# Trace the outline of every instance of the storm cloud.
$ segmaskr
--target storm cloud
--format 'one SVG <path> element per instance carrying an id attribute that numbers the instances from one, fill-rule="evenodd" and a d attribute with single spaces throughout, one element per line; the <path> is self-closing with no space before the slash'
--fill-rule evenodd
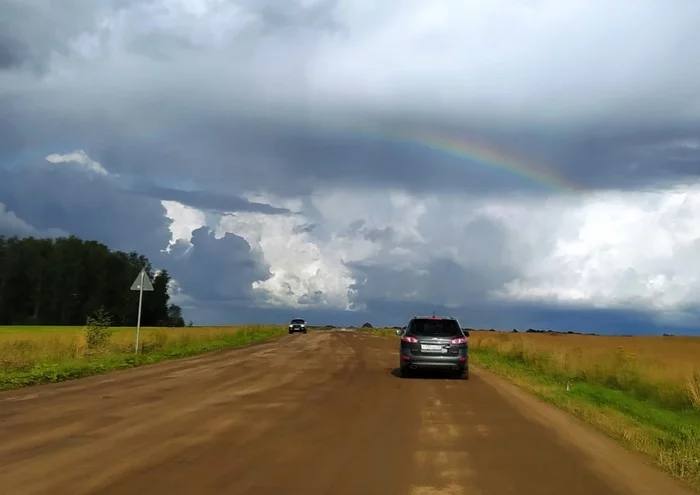
<path id="1" fill-rule="evenodd" d="M 464 316 L 487 313 L 509 322 L 519 318 L 546 323 L 540 309 L 564 326 L 557 306 L 576 307 L 594 321 L 593 311 L 623 311 L 652 325 L 686 325 L 696 306 L 690 294 L 700 286 L 698 230 L 691 222 L 700 212 L 700 10 L 695 1 L 623 0 L 603 7 L 587 1 L 521 3 L 509 0 L 308 1 L 68 0 L 6 0 L 0 4 L 0 216 L 0 227 L 23 234 L 66 232 L 107 242 L 112 248 L 142 251 L 171 271 L 196 314 L 206 322 L 208 308 L 220 318 L 305 311 L 380 319 L 410 311 L 406 304 L 462 309 Z"/>
<path id="2" fill-rule="evenodd" d="M 227 234 L 218 240 L 204 226 L 193 232 L 190 248 L 179 243 L 176 244 L 166 264 L 177 277 L 178 283 L 190 290 L 186 293 L 200 305 L 219 305 L 223 303 L 234 308 L 244 307 L 254 302 L 255 298 L 252 288 L 252 282 L 266 279 L 270 275 L 264 262 L 251 253 L 249 244 L 242 238 L 233 234 Z"/>

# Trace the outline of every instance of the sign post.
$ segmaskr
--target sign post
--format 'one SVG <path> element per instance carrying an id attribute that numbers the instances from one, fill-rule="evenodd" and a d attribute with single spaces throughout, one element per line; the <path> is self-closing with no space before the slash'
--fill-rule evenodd
<path id="1" fill-rule="evenodd" d="M 139 291 L 139 298 L 137 322 L 135 346 L 135 353 L 137 354 L 139 350 L 140 327 L 142 307 L 143 293 L 145 291 L 153 291 L 154 289 L 149 276 L 146 274 L 145 269 L 142 269 L 138 276 L 132 284 L 130 290 L 135 291 L 135 290 Z"/>

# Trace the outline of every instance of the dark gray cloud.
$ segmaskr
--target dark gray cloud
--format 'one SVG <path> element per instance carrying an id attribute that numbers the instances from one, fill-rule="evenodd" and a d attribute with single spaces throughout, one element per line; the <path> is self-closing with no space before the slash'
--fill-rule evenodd
<path id="1" fill-rule="evenodd" d="M 0 43 L 12 53 L 13 66 L 23 67 L 36 74 L 45 73 L 54 55 L 69 55 L 74 49 L 71 44 L 77 36 L 95 29 L 97 23 L 109 13 L 134 4 L 134 0 L 112 0 L 87 5 L 83 0 L 66 0 L 59 3 L 48 0 L 5 0 L 0 7 L 0 32 L 6 41 Z"/>
<path id="2" fill-rule="evenodd" d="M 198 6 L 184 4 L 170 9 L 159 0 L 107 0 L 100 2 L 86 2 L 82 0 L 64 0 L 59 3 L 49 0 L 5 0 L 0 7 L 0 31 L 6 41 L 0 43 L 0 47 L 7 47 L 12 56 L 13 65 L 23 66 L 36 74 L 42 74 L 49 70 L 53 58 L 57 55 L 65 57 L 81 56 L 92 46 L 104 42 L 123 20 L 130 23 L 129 37 L 124 40 L 127 52 L 144 54 L 159 60 L 167 60 L 176 52 L 200 52 L 209 48 L 208 44 L 197 39 L 185 25 L 177 24 L 197 13 Z M 339 26 L 334 16 L 334 1 L 323 1 L 307 6 L 300 2 L 229 0 L 218 5 L 208 2 L 202 3 L 211 17 L 222 16 L 236 24 L 236 17 L 246 17 L 247 28 L 226 41 L 232 43 L 258 36 L 270 37 L 297 36 L 305 31 L 321 31 L 336 30 Z M 158 20 L 164 21 L 157 26 Z"/>
<path id="3" fill-rule="evenodd" d="M 169 256 L 162 256 L 159 261 L 175 275 L 176 279 L 201 308 L 224 304 L 230 309 L 253 305 L 257 298 L 251 287 L 253 282 L 267 279 L 270 275 L 268 268 L 260 257 L 252 252 L 247 242 L 239 236 L 227 234 L 218 240 L 205 226 L 193 232 L 190 248 L 180 243 L 176 244 Z"/>
<path id="4" fill-rule="evenodd" d="M 654 189 L 700 177 L 700 12 L 694 2 L 617 3 L 601 20 L 598 10 L 579 0 L 564 9 L 559 2 L 541 3 L 527 19 L 504 4 L 462 2 L 427 7 L 419 3 L 386 2 L 372 8 L 346 0 L 308 1 L 236 0 L 165 5 L 161 0 L 50 1 L 46 0 L 6 0 L 0 3 L 0 193 L 6 228 L 64 231 L 107 242 L 112 248 L 142 251 L 173 271 L 186 293 L 208 308 L 256 306 L 262 297 L 251 292 L 252 281 L 270 279 L 270 268 L 241 237 L 230 235 L 218 240 L 205 230 L 197 230 L 188 253 L 159 254 L 172 236 L 160 200 L 174 201 L 209 212 L 209 219 L 226 212 L 286 217 L 290 210 L 304 217 L 288 234 L 317 240 L 316 249 L 338 250 L 338 239 L 352 238 L 366 253 L 345 264 L 356 279 L 354 303 L 367 305 L 371 318 L 399 311 L 401 300 L 438 304 L 465 301 L 489 306 L 487 293 L 528 274 L 510 258 L 514 243 L 492 218 L 458 229 L 455 215 L 437 212 L 421 228 L 422 242 L 407 234 L 410 217 L 379 225 L 370 218 L 411 205 L 385 205 L 359 212 L 340 206 L 336 212 L 321 211 L 316 198 L 341 190 L 382 198 L 392 191 L 408 191 L 413 198 L 478 197 L 483 203 L 521 195 L 538 198 L 574 188 L 584 191 Z M 38 166 L 47 154 L 72 152 L 81 148 L 112 175 L 103 177 L 70 168 Z M 266 251 L 279 258 L 295 246 L 267 228 Z M 550 238 L 517 246 L 519 259 L 538 249 L 556 251 L 559 239 Z M 302 207 L 281 207 L 245 199 L 256 193 L 296 200 Z M 311 306 L 322 304 L 328 294 L 310 284 L 295 300 Z M 294 281 L 301 288 L 327 266 L 314 263 Z M 509 37 L 493 40 L 506 14 L 509 19 Z M 366 216 L 341 226 L 338 219 L 355 214 Z M 277 289 L 295 292 L 290 283 Z M 461 250 L 459 259 L 447 253 Z"/>
<path id="5" fill-rule="evenodd" d="M 471 222 L 460 232 L 433 228 L 426 228 L 426 236 L 437 235 L 438 239 L 430 239 L 439 251 L 441 247 L 460 245 L 469 255 L 469 260 L 458 260 L 436 253 L 425 252 L 425 257 L 415 256 L 411 263 L 399 268 L 391 265 L 391 249 L 370 262 L 348 263 L 358 283 L 351 287 L 357 291 L 353 302 L 358 306 L 372 305 L 373 301 L 411 301 L 415 303 L 430 303 L 440 306 L 449 305 L 458 306 L 468 300 L 470 304 L 487 303 L 487 295 L 520 274 L 508 264 L 508 241 L 506 233 L 497 223 L 482 218 Z M 395 234 L 389 229 L 366 230 L 360 227 L 365 237 L 372 240 L 394 238 Z M 415 253 L 420 253 L 420 246 L 414 246 Z M 403 245 L 393 240 L 393 245 Z"/>
<path id="6" fill-rule="evenodd" d="M 5 205 L 0 202 L 0 236 L 5 236 L 9 237 L 14 236 L 23 237 L 27 236 L 42 237 L 58 237 L 70 235 L 69 233 L 60 229 L 51 228 L 44 230 L 40 230 L 29 224 L 19 217 L 12 211 L 7 209 Z"/>
<path id="7" fill-rule="evenodd" d="M 115 188 L 108 180 L 66 168 L 55 169 L 37 168 L 20 168 L 9 170 L 0 170 L 0 197 L 8 209 L 14 212 L 21 219 L 41 231 L 57 229 L 86 238 L 98 240 L 105 243 L 114 249 L 152 253 L 166 246 L 170 238 L 167 221 L 164 217 L 164 210 L 157 199 L 143 197 Z"/>
<path id="8" fill-rule="evenodd" d="M 204 191 L 186 191 L 150 185 L 142 185 L 134 188 L 134 191 L 164 200 L 175 201 L 188 206 L 204 210 L 213 210 L 217 212 L 230 212 L 241 211 L 262 213 L 269 214 L 286 214 L 291 213 L 290 210 L 283 208 L 278 208 L 262 203 L 249 201 L 243 198 L 237 196 Z"/>
<path id="9" fill-rule="evenodd" d="M 63 62 L 82 75 L 74 86 L 57 82 L 23 100 L 32 83 L 22 91 L 12 86 L 23 115 L 14 124 L 31 147 L 70 143 L 84 148 L 110 170 L 191 179 L 195 166 L 201 188 L 215 192 L 221 183 L 235 184 L 238 189 L 257 189 L 261 184 L 279 194 L 305 194 L 319 188 L 343 186 L 396 187 L 416 192 L 450 189 L 479 194 L 499 194 L 513 189 L 540 193 L 547 188 L 531 177 L 539 173 L 582 188 L 640 188 L 699 175 L 698 153 L 641 150 L 635 145 L 638 140 L 662 143 L 686 136 L 700 136 L 700 115 L 677 112 L 680 99 L 698 101 L 687 76 L 700 80 L 700 74 L 679 73 L 687 78 L 673 96 L 658 94 L 661 75 L 643 74 L 654 82 L 651 89 L 642 83 L 615 107 L 599 107 L 606 98 L 583 88 L 575 101 L 578 114 L 587 111 L 583 101 L 597 107 L 584 122 L 568 116 L 557 97 L 542 99 L 539 91 L 526 103 L 531 114 L 521 116 L 514 103 L 502 98 L 502 108 L 491 106 L 490 119 L 480 118 L 481 110 L 455 94 L 454 108 L 463 107 L 463 117 L 435 115 L 441 105 L 425 110 L 432 86 L 442 86 L 426 71 L 425 99 L 394 100 L 406 89 L 401 86 L 370 106 L 343 105 L 342 86 L 335 99 L 327 101 L 320 96 L 334 88 L 315 91 L 314 75 L 323 68 L 323 76 L 335 77 L 328 66 L 318 67 L 322 50 L 309 48 L 325 41 L 330 47 L 345 39 L 349 47 L 361 46 L 352 18 L 343 19 L 340 2 L 317 2 L 308 7 L 299 2 L 248 2 L 231 0 L 205 15 L 230 20 L 231 30 L 201 35 L 198 23 L 183 24 L 187 11 L 166 14 L 155 0 L 143 3 L 111 1 L 95 6 L 72 0 L 59 4 L 36 0 L 27 2 L 12 1 L 0 7 L 6 36 L 16 66 L 20 52 L 29 65 L 47 67 L 50 52 L 67 58 L 53 60 L 57 71 Z M 457 153 L 443 152 L 418 144 L 414 134 L 447 136 L 457 144 Z M 114 55 L 104 52 L 118 29 L 124 39 Z M 127 58 L 142 51 L 157 52 L 160 63 Z M 688 47 L 676 52 L 680 61 L 694 58 Z M 666 35 L 655 28 L 647 36 L 663 41 Z M 91 69 L 109 61 L 113 63 L 99 74 Z M 680 11 L 666 14 L 674 23 L 683 17 Z M 51 116 L 50 122 L 36 123 L 34 115 Z M 373 68 L 385 76 L 395 78 L 384 66 Z M 245 50 L 236 48 L 243 37 L 251 43 Z M 673 32 L 691 36 L 680 23 Z M 56 135 L 55 119 L 62 119 L 62 127 Z M 621 72 L 619 85 L 632 76 Z M 617 86 L 617 80 L 592 83 Z M 113 19 L 114 27 L 105 28 L 106 19 Z M 550 124 L 541 116 L 557 116 Z M 363 81 L 368 75 L 359 72 L 356 77 Z M 375 102 L 368 88 L 367 102 Z M 479 146 L 492 151 L 480 154 Z"/>
<path id="10" fill-rule="evenodd" d="M 338 3 L 336 0 L 326 0 L 313 3 L 307 6 L 297 2 L 282 2 L 271 0 L 264 1 L 244 0 L 239 3 L 252 11 L 257 12 L 265 33 L 275 36 L 289 31 L 296 32 L 305 30 L 334 32 L 342 27 L 335 14 L 335 9 Z"/>
<path id="11" fill-rule="evenodd" d="M 196 117 L 184 115 L 177 118 L 177 127 L 167 123 L 158 124 L 158 136 L 143 135 L 131 138 L 117 134 L 110 139 L 93 131 L 82 134 L 82 126 L 61 138 L 53 137 L 52 142 L 83 143 L 91 156 L 116 173 L 139 174 L 151 181 L 186 181 L 202 191 L 196 202 L 216 209 L 225 204 L 223 185 L 235 195 L 264 186 L 267 191 L 284 196 L 304 195 L 323 188 L 356 187 L 379 189 L 397 188 L 421 195 L 441 191 L 486 195 L 515 191 L 531 194 L 547 194 L 568 187 L 584 190 L 609 189 L 637 189 L 695 180 L 700 174 L 700 150 L 692 148 L 669 148 L 666 143 L 700 138 L 700 131 L 656 132 L 644 132 L 645 141 L 632 130 L 612 136 L 585 135 L 554 135 L 552 131 L 482 134 L 453 131 L 456 153 L 446 145 L 441 149 L 430 148 L 416 139 L 388 139 L 390 128 L 378 130 L 375 135 L 361 136 L 350 128 L 332 134 L 317 128 L 294 129 L 282 124 L 240 120 L 235 118 L 206 120 L 207 116 Z M 201 133 L 186 136 L 186 148 L 176 150 L 183 134 L 189 127 L 202 129 Z M 432 136 L 432 131 L 413 131 L 405 133 Z M 202 195 L 212 197 L 202 203 Z M 91 128 L 87 120 L 83 128 Z"/>
<path id="12" fill-rule="evenodd" d="M 21 64 L 22 57 L 20 48 L 18 47 L 12 41 L 0 39 L 0 70 L 15 68 Z"/>

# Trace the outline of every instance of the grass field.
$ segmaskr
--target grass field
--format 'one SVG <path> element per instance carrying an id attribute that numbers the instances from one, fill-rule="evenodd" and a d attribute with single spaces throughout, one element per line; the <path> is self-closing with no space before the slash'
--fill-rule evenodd
<path id="1" fill-rule="evenodd" d="M 84 327 L 0 327 L 0 390 L 4 390 L 73 379 L 125 368 L 193 355 L 224 348 L 238 346 L 271 339 L 286 333 L 286 326 L 251 326 L 225 327 L 145 328 L 141 328 L 140 351 L 138 355 L 134 354 L 135 328 L 112 328 L 108 345 L 98 351 L 89 349 Z"/>
<path id="2" fill-rule="evenodd" d="M 471 333 L 470 343 L 471 362 L 510 380 L 541 398 L 566 410 L 592 424 L 630 449 L 647 455 L 664 470 L 700 490 L 700 338 L 686 337 L 619 337 L 551 334 L 490 332 L 480 331 Z"/>

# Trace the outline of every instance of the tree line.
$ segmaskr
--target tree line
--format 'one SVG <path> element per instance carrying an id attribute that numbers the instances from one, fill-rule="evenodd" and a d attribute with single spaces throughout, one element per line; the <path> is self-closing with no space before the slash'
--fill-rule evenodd
<path id="1" fill-rule="evenodd" d="M 52 239 L 28 237 L 24 238 L 0 236 L 0 325 L 84 325 L 87 316 L 102 308 L 111 315 L 112 324 L 118 326 L 132 326 L 136 324 L 138 309 L 138 291 L 128 290 L 142 269 L 152 274 L 152 266 L 147 257 L 135 252 L 112 251 L 105 245 L 96 241 L 83 240 L 74 236 Z M 154 291 L 144 293 L 141 322 L 143 326 L 184 326 L 181 307 L 169 303 L 168 285 L 171 279 L 166 269 L 152 277 Z"/>

